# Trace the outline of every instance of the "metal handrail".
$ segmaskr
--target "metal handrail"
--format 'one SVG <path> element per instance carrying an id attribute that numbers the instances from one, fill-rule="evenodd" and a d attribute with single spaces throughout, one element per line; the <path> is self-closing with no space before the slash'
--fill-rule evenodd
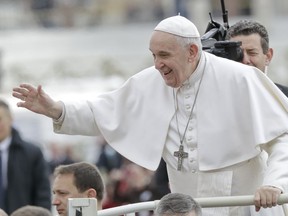
<path id="1" fill-rule="evenodd" d="M 199 198 L 195 198 L 195 202 L 196 201 L 200 204 L 202 208 L 220 207 L 241 206 L 245 206 L 254 205 L 254 195 L 248 195 L 244 196 L 233 196 L 221 197 Z M 97 214 L 99 216 L 110 216 L 123 215 L 137 212 L 155 210 L 159 201 L 160 200 L 154 200 L 156 201 L 143 202 L 125 205 L 111 208 L 102 210 L 99 210 Z M 288 203 L 288 194 L 281 194 L 278 199 L 277 205 L 281 205 L 287 203 Z"/>

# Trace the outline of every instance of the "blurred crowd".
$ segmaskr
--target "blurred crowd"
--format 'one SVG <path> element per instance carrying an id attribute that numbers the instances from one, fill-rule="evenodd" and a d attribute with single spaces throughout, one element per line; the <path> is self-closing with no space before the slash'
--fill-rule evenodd
<path id="1" fill-rule="evenodd" d="M 120 24 L 134 22 L 152 21 L 162 19 L 164 15 L 171 14 L 174 9 L 174 1 L 169 2 L 167 1 L 163 6 L 163 0 L 153 0 L 148 2 L 137 0 L 132 1 L 126 0 L 117 1 L 109 0 L 26 0 L 22 1 L 16 0 L 12 1 L 2 0 L 0 4 L 3 8 L 0 13 L 1 20 L 0 23 L 0 27 L 9 23 L 16 25 L 21 28 L 29 27 L 31 25 L 48 28 L 57 27 L 63 27 L 67 28 L 74 27 L 87 27 L 96 26 L 103 23 L 106 24 Z"/>
<path id="2" fill-rule="evenodd" d="M 161 199 L 162 196 L 170 192 L 168 184 L 168 179 L 165 164 L 162 160 L 159 167 L 156 172 L 148 170 L 133 163 L 123 157 L 107 144 L 105 140 L 101 138 L 101 143 L 96 143 L 101 145 L 100 152 L 94 155 L 99 155 L 94 163 L 99 168 L 104 180 L 106 188 L 106 193 L 103 202 L 103 209 L 119 206 L 132 203 L 151 201 Z M 79 161 L 82 159 L 77 158 L 73 152 L 72 146 L 63 146 L 52 143 L 50 146 L 51 157 L 48 162 L 50 168 L 51 182 L 53 181 L 53 177 L 52 177 L 55 167 L 74 163 Z"/>
<path id="3" fill-rule="evenodd" d="M 36 25 L 45 28 L 49 28 L 64 27 L 68 28 L 80 26 L 93 26 L 105 23 L 126 22 L 140 22 L 160 20 L 166 16 L 175 14 L 175 10 L 185 16 L 189 16 L 186 5 L 187 1 L 183 0 L 170 1 L 162 0 L 143 1 L 141 0 L 123 0 L 119 1 L 111 0 L 19 0 L 7 1 L 0 1 L 1 6 L 4 5 L 8 6 L 12 4 L 18 3 L 18 10 L 27 16 L 21 18 L 21 26 L 30 25 L 31 21 Z M 106 192 L 103 204 L 103 209 L 127 204 L 161 199 L 165 194 L 169 193 L 168 178 L 164 161 L 161 161 L 159 168 L 155 172 L 148 170 L 133 163 L 124 158 L 107 144 L 105 140 L 101 140 L 100 146 L 100 152 L 95 152 L 95 159 L 93 162 L 100 170 L 106 185 Z M 53 172 L 57 166 L 69 164 L 80 161 L 85 160 L 85 158 L 79 157 L 73 148 L 73 145 L 64 145 L 56 142 L 48 144 L 48 153 L 49 157 L 46 157 L 51 183 L 53 182 Z M 249 5 L 246 1 L 237 1 L 242 3 L 234 14 L 251 14 L 251 5 Z M 5 20 L 3 17 L 9 18 L 12 14 L 7 15 L 0 14 L 0 30 Z M 226 1 L 230 14 L 234 12 L 229 7 L 229 1 Z M 216 1 L 211 1 L 214 6 Z M 220 1 L 217 1 L 218 6 Z"/>
<path id="4" fill-rule="evenodd" d="M 25 139 L 22 132 L 18 131 L 18 127 L 14 125 L 13 114 L 7 102 L 0 98 L 0 209 L 3 209 L 7 214 L 11 214 L 18 209 L 27 205 L 38 206 L 50 210 L 57 209 L 58 213 L 61 212 L 61 200 L 66 203 L 68 199 L 66 196 L 75 197 L 83 197 L 81 196 L 74 196 L 73 188 L 81 192 L 77 184 L 68 186 L 69 182 L 63 170 L 64 177 L 59 177 L 59 175 L 55 175 L 60 165 L 70 165 L 79 162 L 88 162 L 96 167 L 103 179 L 102 185 L 106 187 L 100 201 L 102 209 L 133 203 L 149 201 L 161 199 L 162 196 L 169 192 L 167 173 L 164 164 L 161 164 L 156 172 L 145 169 L 127 160 L 118 153 L 102 138 L 95 139 L 95 146 L 99 147 L 91 154 L 95 157 L 89 160 L 86 154 L 79 155 L 79 148 L 86 148 L 84 142 L 80 145 L 66 144 L 54 141 L 46 144 L 46 149 L 38 143 L 29 141 Z M 95 175 L 91 177 L 90 172 L 86 172 L 87 176 L 80 180 L 81 184 L 85 185 L 94 179 Z M 85 168 L 80 166 L 78 169 L 85 173 Z M 82 174 L 75 174 L 76 179 Z M 53 204 L 57 208 L 51 208 Z M 101 183 L 97 182 L 94 184 L 98 185 Z M 57 193 L 57 200 L 55 197 Z"/>
<path id="5" fill-rule="evenodd" d="M 56 27 L 54 26 L 73 27 L 79 25 L 94 26 L 104 21 L 102 20 L 107 20 L 105 17 L 109 15 L 110 19 L 114 19 L 112 15 L 117 16 L 120 20 L 124 21 L 128 21 L 133 19 L 133 21 L 139 21 L 139 19 L 146 20 L 150 17 L 155 18 L 163 18 L 163 11 L 159 0 L 154 0 L 147 4 L 151 10 L 148 10 L 151 16 L 146 16 L 138 19 L 140 11 L 139 5 L 137 1 L 132 2 L 130 1 L 105 1 L 101 0 L 95 1 L 85 1 L 75 0 L 71 1 L 55 0 L 30 0 L 30 8 L 31 8 L 35 18 L 40 25 L 44 27 Z M 75 17 L 79 18 L 80 15 L 80 20 Z"/>
<path id="6" fill-rule="evenodd" d="M 215 16 L 221 16 L 220 0 L 216 0 L 204 2 L 199 1 L 179 0 L 152 0 L 148 1 L 134 0 L 123 0 L 119 1 L 107 0 L 15 0 L 11 1 L 3 0 L 0 3 L 0 29 L 9 27 L 9 25 L 19 28 L 23 28 L 33 26 L 48 28 L 57 27 L 63 27 L 67 28 L 74 27 L 87 27 L 96 26 L 100 24 L 119 24 L 158 21 L 165 17 L 180 13 L 182 16 L 189 17 L 195 16 L 192 4 L 202 8 L 205 12 L 205 17 L 209 18 L 207 14 L 210 10 Z M 252 3 L 248 0 L 238 1 L 238 0 L 224 2 L 231 16 L 240 15 L 247 15 L 251 14 Z"/>

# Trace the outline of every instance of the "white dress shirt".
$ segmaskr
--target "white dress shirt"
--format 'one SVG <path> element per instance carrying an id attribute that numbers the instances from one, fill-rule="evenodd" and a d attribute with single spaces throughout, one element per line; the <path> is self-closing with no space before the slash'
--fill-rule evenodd
<path id="1" fill-rule="evenodd" d="M 0 148 L 2 163 L 2 169 L 3 185 L 5 189 L 7 186 L 7 173 L 8 163 L 9 151 L 9 147 L 11 143 L 12 137 L 8 137 L 1 142 L 0 143 Z"/>

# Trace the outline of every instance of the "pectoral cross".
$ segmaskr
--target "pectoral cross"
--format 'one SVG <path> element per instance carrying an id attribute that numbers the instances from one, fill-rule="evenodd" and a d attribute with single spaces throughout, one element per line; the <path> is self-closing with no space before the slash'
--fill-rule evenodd
<path id="1" fill-rule="evenodd" d="M 186 152 L 184 152 L 184 148 L 183 145 L 180 145 L 179 148 L 179 150 L 174 152 L 174 156 L 178 158 L 178 165 L 177 170 L 180 171 L 181 171 L 183 160 L 184 158 L 188 158 L 188 153 Z"/>

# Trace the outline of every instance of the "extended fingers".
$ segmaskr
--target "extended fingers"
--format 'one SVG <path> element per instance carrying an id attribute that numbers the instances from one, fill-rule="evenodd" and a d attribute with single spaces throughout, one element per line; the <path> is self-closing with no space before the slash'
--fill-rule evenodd
<path id="1" fill-rule="evenodd" d="M 19 87 L 25 89 L 30 92 L 32 91 L 36 91 L 36 88 L 33 86 L 32 85 L 23 83 L 23 84 L 18 85 L 21 86 Z"/>
<path id="2" fill-rule="evenodd" d="M 27 96 L 29 92 L 25 89 L 17 87 L 16 87 L 12 89 L 14 90 L 13 91 L 12 95 L 17 98 L 21 100 L 25 100 L 25 99 Z"/>
<path id="3" fill-rule="evenodd" d="M 18 85 L 20 86 L 18 87 L 13 88 L 13 92 L 12 94 L 13 96 L 22 100 L 23 100 L 27 97 L 28 97 L 30 93 L 35 93 L 37 92 L 36 88 L 35 88 L 32 86 L 28 84 L 20 84 L 22 85 Z M 41 91 L 41 86 L 40 89 Z"/>
<path id="4" fill-rule="evenodd" d="M 29 98 L 30 93 L 37 90 L 30 85 L 26 84 L 20 84 L 22 85 L 18 85 L 20 86 L 18 87 L 13 88 L 12 96 L 21 100 L 22 100 L 22 102 L 18 102 L 17 105 L 19 107 L 25 107 L 25 104 Z"/>

